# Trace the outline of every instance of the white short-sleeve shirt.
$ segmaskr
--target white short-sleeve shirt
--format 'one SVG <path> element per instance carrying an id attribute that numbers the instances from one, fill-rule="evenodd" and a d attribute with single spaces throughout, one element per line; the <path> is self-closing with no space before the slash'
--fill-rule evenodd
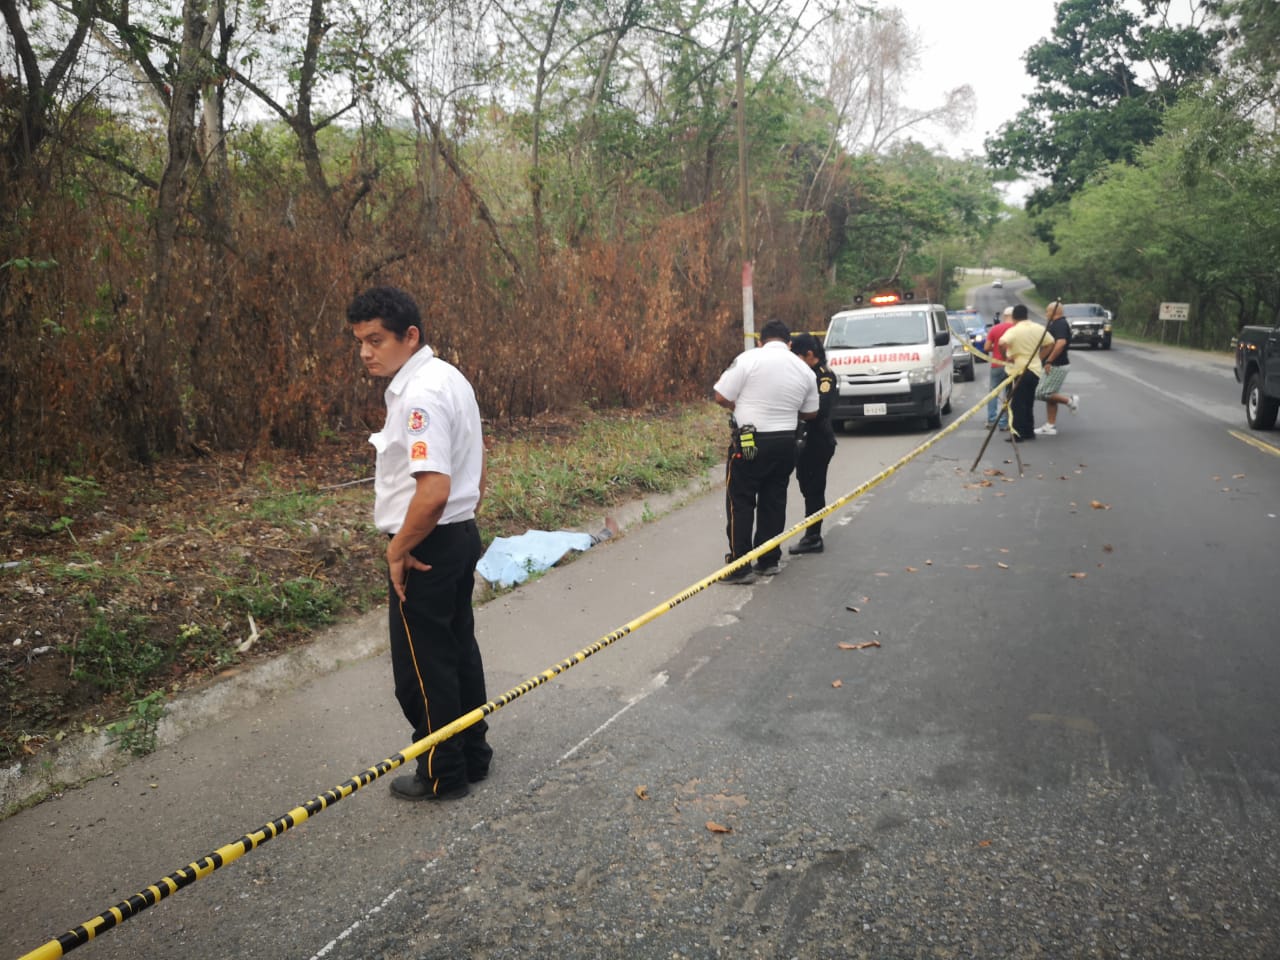
<path id="1" fill-rule="evenodd" d="M 386 419 L 383 429 L 369 438 L 376 451 L 374 523 L 380 531 L 393 535 L 400 530 L 416 487 L 416 474 L 433 471 L 450 477 L 450 492 L 440 524 L 451 523 L 474 518 L 479 497 L 483 462 L 483 445 L 480 416 L 473 389 L 462 373 L 424 345 L 400 368 L 385 391 Z"/>
<path id="2" fill-rule="evenodd" d="M 787 344 L 781 341 L 769 341 L 761 346 L 742 352 L 715 384 L 714 390 L 726 399 L 734 402 L 734 416 L 739 425 L 752 424 L 759 432 L 779 432 L 796 429 L 798 413 L 817 412 L 819 405 L 817 379 L 809 366 L 791 352 Z"/>

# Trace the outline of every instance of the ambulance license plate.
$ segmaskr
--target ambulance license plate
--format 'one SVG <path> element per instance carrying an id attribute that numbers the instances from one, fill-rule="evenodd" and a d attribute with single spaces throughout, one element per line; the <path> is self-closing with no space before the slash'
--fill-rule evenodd
<path id="1" fill-rule="evenodd" d="M 883 416 L 887 414 L 887 405 L 884 403 L 869 403 L 864 405 L 863 410 L 864 416 Z"/>

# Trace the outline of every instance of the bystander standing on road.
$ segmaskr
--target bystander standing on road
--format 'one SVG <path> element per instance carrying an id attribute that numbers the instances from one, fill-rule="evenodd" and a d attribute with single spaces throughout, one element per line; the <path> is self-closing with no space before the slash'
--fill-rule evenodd
<path id="1" fill-rule="evenodd" d="M 796 474 L 804 501 L 805 516 L 811 515 L 826 505 L 825 491 L 828 468 L 836 447 L 836 438 L 830 416 L 836 393 L 836 377 L 826 365 L 825 350 L 819 340 L 811 334 L 798 334 L 791 339 L 791 351 L 810 367 L 817 380 L 819 406 L 816 418 L 803 422 L 798 447 Z M 798 542 L 788 549 L 791 554 L 821 553 L 825 549 L 821 533 L 822 520 L 812 524 Z"/>
<path id="2" fill-rule="evenodd" d="M 1062 393 L 1062 387 L 1068 374 L 1071 330 L 1060 301 L 1055 300 L 1046 307 L 1046 326 L 1053 345 L 1043 360 L 1044 373 L 1037 389 L 1036 399 L 1046 401 L 1046 423 L 1034 431 L 1039 436 L 1051 436 L 1057 433 L 1056 423 L 1059 404 L 1066 404 L 1073 414 L 1078 410 L 1079 396 Z"/>
<path id="3" fill-rule="evenodd" d="M 732 412 L 733 431 L 726 466 L 727 562 L 734 561 L 783 531 L 785 523 L 787 487 L 796 462 L 796 421 L 816 418 L 819 406 L 817 380 L 807 365 L 788 350 L 789 330 L 781 320 L 770 319 L 760 332 L 760 347 L 741 352 L 714 385 L 716 402 Z M 758 558 L 756 570 L 743 566 L 723 578 L 725 583 L 752 583 L 758 574 L 777 574 L 782 549 L 776 548 Z"/>
<path id="4" fill-rule="evenodd" d="M 1012 426 L 1010 440 L 1016 442 L 1029 442 L 1035 439 L 1034 426 L 1034 408 L 1035 394 L 1043 368 L 1040 354 L 1049 344 L 1045 327 L 1037 321 L 1030 320 L 1026 304 L 1017 304 L 1013 308 L 1012 318 L 1015 324 L 1001 336 L 999 343 L 1015 377 L 1011 407 Z"/>
<path id="5" fill-rule="evenodd" d="M 1013 326 L 1013 306 L 1007 306 L 1003 311 L 998 322 L 988 331 L 985 342 L 990 355 L 989 384 L 991 390 L 1005 381 L 1010 371 L 1006 367 L 1006 356 L 999 342 L 1000 338 Z M 997 424 L 999 429 L 1004 430 L 1008 428 L 1009 416 L 1005 401 L 1007 390 L 994 395 L 988 400 L 987 415 L 987 427 Z"/>
<path id="6" fill-rule="evenodd" d="M 369 438 L 376 451 L 374 523 L 389 539 L 387 548 L 390 648 L 396 696 L 417 742 L 486 702 L 483 663 L 475 635 L 472 602 L 475 567 L 483 551 L 475 517 L 483 493 L 485 474 L 481 421 L 473 389 L 462 374 L 427 347 L 419 307 L 404 291 L 391 287 L 375 287 L 358 296 L 347 309 L 348 322 L 360 346 L 360 357 L 371 376 L 392 378 L 385 392 L 386 420 L 383 429 Z M 486 741 L 487 723 L 482 720 L 418 757 L 416 773 L 392 780 L 391 794 L 406 800 L 452 800 L 468 795 L 468 783 L 486 778 L 493 753 Z"/>

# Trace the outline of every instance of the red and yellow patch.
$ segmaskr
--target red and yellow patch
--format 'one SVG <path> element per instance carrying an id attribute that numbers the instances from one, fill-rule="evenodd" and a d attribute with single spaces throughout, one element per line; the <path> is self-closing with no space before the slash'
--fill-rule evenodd
<path id="1" fill-rule="evenodd" d="M 424 441 L 417 441 L 410 446 L 409 457 L 411 461 L 427 460 L 428 456 L 428 444 Z"/>

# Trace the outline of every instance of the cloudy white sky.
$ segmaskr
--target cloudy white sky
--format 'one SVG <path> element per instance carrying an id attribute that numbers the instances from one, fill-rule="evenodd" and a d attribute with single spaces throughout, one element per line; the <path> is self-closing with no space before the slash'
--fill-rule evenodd
<path id="1" fill-rule="evenodd" d="M 883 6 L 898 6 L 904 13 L 911 28 L 921 34 L 922 48 L 919 77 L 911 87 L 912 106 L 923 107 L 941 102 L 943 92 L 967 82 L 976 94 L 976 113 L 970 128 L 940 141 L 948 153 L 958 156 L 965 152 L 982 155 L 983 141 L 1024 106 L 1023 97 L 1032 90 L 1032 82 L 1025 72 L 1022 56 L 1029 47 L 1050 34 L 1054 23 L 1054 0 L 882 0 Z"/>

